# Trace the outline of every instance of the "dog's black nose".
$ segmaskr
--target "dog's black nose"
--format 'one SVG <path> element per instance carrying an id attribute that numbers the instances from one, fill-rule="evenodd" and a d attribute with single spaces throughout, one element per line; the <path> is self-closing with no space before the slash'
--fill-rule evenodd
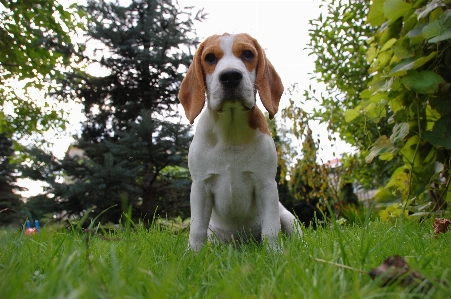
<path id="1" fill-rule="evenodd" d="M 238 86 L 243 76 L 242 77 L 242 73 L 236 70 L 229 70 L 222 72 L 219 77 L 220 80 L 223 85 L 228 88 L 234 88 Z"/>

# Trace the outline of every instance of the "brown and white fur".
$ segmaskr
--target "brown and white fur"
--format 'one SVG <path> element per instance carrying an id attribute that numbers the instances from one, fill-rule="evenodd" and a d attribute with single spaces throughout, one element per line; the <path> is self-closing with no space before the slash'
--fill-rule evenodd
<path id="1" fill-rule="evenodd" d="M 279 202 L 276 180 L 277 158 L 276 149 L 263 113 L 256 105 L 256 96 L 257 90 L 261 100 L 271 119 L 278 110 L 279 101 L 283 91 L 283 85 L 279 76 L 256 40 L 247 34 L 225 34 L 211 36 L 201 43 L 181 85 L 179 98 L 191 124 L 201 112 L 206 100 L 207 105 L 198 122 L 195 135 L 189 150 L 188 163 L 193 182 L 190 195 L 191 211 L 191 222 L 189 240 L 190 247 L 195 251 L 200 250 L 205 239 L 218 239 L 224 243 L 249 238 L 266 239 L 271 248 L 277 248 L 278 232 L 282 230 L 290 235 L 296 231 L 301 234 L 300 226 L 296 218 Z"/>

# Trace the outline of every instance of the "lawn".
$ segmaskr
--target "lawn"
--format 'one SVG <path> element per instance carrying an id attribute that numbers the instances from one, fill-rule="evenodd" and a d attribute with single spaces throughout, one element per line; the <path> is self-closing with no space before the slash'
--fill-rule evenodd
<path id="1" fill-rule="evenodd" d="M 281 236 L 283 252 L 270 252 L 261 244 L 252 243 L 236 246 L 208 244 L 197 254 L 187 250 L 187 231 L 176 233 L 173 229 L 163 229 L 155 224 L 150 230 L 139 227 L 105 232 L 100 229 L 72 232 L 44 227 L 39 234 L 30 237 L 18 232 L 0 231 L 0 298 L 225 298 L 451 298 L 451 287 L 434 280 L 451 281 L 451 231 L 433 237 L 432 220 L 420 223 L 407 220 L 398 220 L 397 222 L 385 223 L 374 221 L 359 225 L 330 225 L 316 229 L 305 229 L 302 239 L 291 239 Z M 380 281 L 374 281 L 366 274 L 314 259 L 319 259 L 367 271 L 381 264 L 386 258 L 396 254 L 403 256 L 411 267 L 419 271 L 431 281 L 429 291 L 395 285 L 380 287 Z"/>

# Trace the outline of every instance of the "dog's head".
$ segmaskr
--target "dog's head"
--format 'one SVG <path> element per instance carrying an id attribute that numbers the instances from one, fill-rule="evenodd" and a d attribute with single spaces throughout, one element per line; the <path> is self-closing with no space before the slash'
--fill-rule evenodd
<path id="1" fill-rule="evenodd" d="M 255 106 L 255 95 L 257 90 L 264 106 L 272 119 L 277 111 L 280 99 L 283 92 L 283 86 L 280 78 L 272 65 L 266 57 L 264 51 L 255 39 L 247 34 L 225 34 L 221 36 L 217 35 L 211 36 L 201 43 L 194 56 L 193 61 L 182 83 L 178 96 L 184 108 L 187 117 L 191 124 L 200 113 L 205 103 L 205 94 L 207 94 L 208 107 L 220 113 L 226 104 L 238 105 L 247 111 Z"/>

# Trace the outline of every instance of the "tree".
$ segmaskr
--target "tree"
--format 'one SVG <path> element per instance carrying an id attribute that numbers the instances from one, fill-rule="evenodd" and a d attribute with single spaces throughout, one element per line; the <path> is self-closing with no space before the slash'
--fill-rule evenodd
<path id="1" fill-rule="evenodd" d="M 55 89 L 54 80 L 61 77 L 65 70 L 71 67 L 71 57 L 76 49 L 71 40 L 70 34 L 82 26 L 80 18 L 83 14 L 74 6 L 64 7 L 55 0 L 10 1 L 0 0 L 0 107 L 0 133 L 5 133 L 9 136 L 14 135 L 15 140 L 33 133 L 41 133 L 51 128 L 64 127 L 66 122 L 64 112 L 57 109 L 53 99 L 41 100 L 39 104 L 32 95 L 37 89 L 50 93 Z"/>
<path id="2" fill-rule="evenodd" d="M 11 163 L 10 158 L 13 154 L 13 148 L 12 140 L 6 137 L 5 132 L 0 135 L 0 217 L 0 225 L 20 224 L 24 220 L 21 214 L 23 204 L 20 198 L 20 196 L 13 191 L 19 191 L 22 189 L 15 185 L 17 177 L 14 165 Z"/>
<path id="3" fill-rule="evenodd" d="M 95 212 L 100 213 L 115 205 L 101 216 L 100 221 L 118 221 L 124 206 L 132 206 L 136 215 L 152 219 L 154 214 L 169 215 L 182 214 L 186 211 L 189 193 L 189 183 L 186 158 L 190 138 L 189 127 L 175 123 L 178 116 L 176 106 L 178 89 L 183 76 L 183 69 L 189 66 L 192 56 L 185 50 L 191 50 L 196 42 L 191 28 L 193 21 L 203 19 L 202 11 L 192 17 L 190 9 L 181 9 L 168 0 L 134 0 L 126 7 L 110 2 L 89 0 L 85 9 L 90 17 L 87 33 L 91 40 L 101 41 L 105 47 L 100 59 L 92 58 L 88 63 L 97 63 L 109 70 L 110 74 L 104 77 L 84 76 L 76 71 L 62 81 L 64 87 L 58 95 L 69 99 L 75 95 L 82 101 L 87 120 L 82 127 L 82 133 L 75 145 L 84 150 L 84 157 L 76 161 L 67 160 L 61 165 L 65 175 L 73 178 L 73 184 L 60 185 L 53 183 L 52 192 L 61 191 L 56 199 L 70 215 L 84 212 L 95 205 Z"/>
<path id="4" fill-rule="evenodd" d="M 143 118 L 139 123 L 130 123 L 130 129 L 120 133 L 116 141 L 104 141 L 95 144 L 81 141 L 77 145 L 79 155 L 69 154 L 61 161 L 39 149 L 34 149 L 29 152 L 42 164 L 33 163 L 31 167 L 23 167 L 22 172 L 30 178 L 47 182 L 50 186 L 45 193 L 28 200 L 27 205 L 35 217 L 40 218 L 56 214 L 61 218 L 74 217 L 91 210 L 92 218 L 99 216 L 96 220 L 103 223 L 110 222 L 116 223 L 121 217 L 122 213 L 127 213 L 129 208 L 132 208 L 133 218 L 152 220 L 155 213 L 170 217 L 177 216 L 188 217 L 190 179 L 186 164 L 188 145 L 191 138 L 188 127 L 152 119 L 150 113 L 142 111 Z M 59 179 L 62 175 L 64 180 Z"/>
<path id="5" fill-rule="evenodd" d="M 191 55 L 185 50 L 191 50 L 196 42 L 191 28 L 193 20 L 202 20 L 204 16 L 200 10 L 193 18 L 190 9 L 182 10 L 172 4 L 171 0 L 133 0 L 127 8 L 111 2 L 99 1 L 89 1 L 86 10 L 91 19 L 88 25 L 88 34 L 91 39 L 99 41 L 104 45 L 104 49 L 95 49 L 96 54 L 102 57 L 90 59 L 90 63 L 97 63 L 110 71 L 110 75 L 103 77 L 80 77 L 75 73 L 70 80 L 64 82 L 66 87 L 61 95 L 69 99 L 75 95 L 82 100 L 87 120 L 83 125 L 82 139 L 98 142 L 103 139 L 115 139 L 114 132 L 126 130 L 129 122 L 137 119 L 142 108 L 149 111 L 155 116 L 160 115 L 168 117 L 177 115 L 176 105 L 178 104 L 177 91 L 184 74 L 178 69 L 191 63 Z"/>

